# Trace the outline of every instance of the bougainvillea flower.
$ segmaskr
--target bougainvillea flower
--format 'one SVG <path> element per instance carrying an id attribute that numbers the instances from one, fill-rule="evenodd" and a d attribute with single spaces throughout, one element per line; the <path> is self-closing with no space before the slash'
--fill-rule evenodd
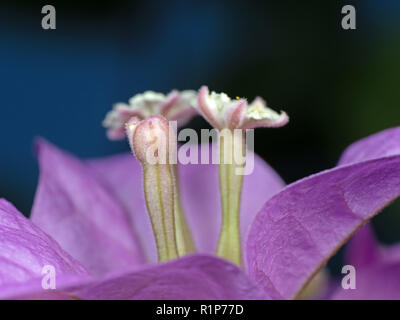
<path id="1" fill-rule="evenodd" d="M 258 97 L 249 105 L 246 99 L 242 99 L 232 100 L 229 96 L 224 93 L 209 92 L 208 87 L 204 86 L 199 90 L 197 108 L 200 114 L 217 130 L 219 138 L 219 152 L 220 156 L 219 167 L 219 180 L 222 209 L 222 221 L 221 228 L 217 250 L 217 255 L 222 257 L 238 265 L 243 264 L 240 228 L 240 207 L 242 191 L 243 175 L 245 162 L 240 162 L 241 155 L 245 159 L 247 149 L 244 145 L 245 135 L 248 130 L 260 127 L 272 127 L 277 128 L 286 125 L 289 119 L 285 112 L 278 113 L 267 107 L 263 99 Z"/>
<path id="2" fill-rule="evenodd" d="M 173 90 L 167 95 L 166 95 L 152 91 L 147 91 L 141 94 L 138 94 L 129 99 L 129 103 L 116 103 L 111 111 L 108 112 L 104 121 L 103 120 L 103 125 L 107 130 L 107 135 L 109 139 L 116 140 L 125 138 L 125 126 L 128 120 L 134 117 L 142 120 L 151 115 L 159 114 L 172 121 L 177 120 L 179 126 L 183 125 L 195 114 L 194 109 L 197 95 L 196 91 L 190 90 L 179 91 Z"/>
<path id="3" fill-rule="evenodd" d="M 224 257 L 225 252 L 215 257 L 223 224 L 223 199 L 219 182 L 219 165 L 177 165 L 180 197 L 195 247 L 195 252 L 161 262 L 151 222 L 147 213 L 141 159 L 128 154 L 87 161 L 82 161 L 42 140 L 38 141 L 36 147 L 40 168 L 40 178 L 30 220 L 26 219 L 10 204 L 3 199 L 0 204 L 0 298 L 144 299 L 287 299 L 296 298 L 328 260 L 360 227 L 400 195 L 400 127 L 384 131 L 355 143 L 346 150 L 339 165 L 286 186 L 275 171 L 256 156 L 253 174 L 243 176 L 243 185 L 241 189 L 239 243 L 243 263 L 239 264 Z M 53 265 L 57 275 L 57 290 L 42 290 L 41 283 L 43 265 Z M 140 121 L 137 128 L 163 128 L 162 118 L 150 118 L 155 122 Z M 143 136 L 140 129 L 132 139 L 146 139 L 153 134 L 150 130 Z M 168 168 L 164 168 L 154 172 L 172 174 Z M 163 204 L 174 201 L 159 196 Z M 395 283 L 391 288 L 392 292 L 400 292 Z M 172 194 L 177 191 L 167 186 Z M 155 206 L 149 210 L 160 210 Z"/>
<path id="4" fill-rule="evenodd" d="M 232 100 L 229 96 L 224 93 L 209 92 L 208 87 L 203 86 L 199 91 L 197 108 L 206 120 L 215 128 L 219 129 L 228 128 L 232 129 L 239 128 L 246 129 L 260 127 L 279 127 L 288 123 L 289 119 L 285 112 L 278 113 L 268 107 L 265 102 L 261 97 L 257 97 L 252 103 L 248 104 L 246 99 L 240 99 Z"/>

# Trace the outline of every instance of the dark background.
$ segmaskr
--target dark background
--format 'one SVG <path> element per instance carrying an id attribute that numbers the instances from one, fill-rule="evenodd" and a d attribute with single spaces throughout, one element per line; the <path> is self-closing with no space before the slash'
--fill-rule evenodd
<path id="1" fill-rule="evenodd" d="M 315 172 L 334 166 L 344 148 L 354 141 L 377 131 L 399 125 L 400 75 L 400 0 L 328 1 L 151 1 L 14 1 L 0 2 L 0 103 L 1 107 L 0 146 L 0 196 L 9 199 L 25 214 L 29 215 L 38 176 L 37 164 L 32 151 L 32 142 L 35 136 L 42 136 L 79 157 L 99 157 L 129 150 L 126 142 L 109 142 L 100 123 L 114 102 L 126 101 L 133 95 L 148 89 L 165 92 L 175 89 L 197 89 L 205 83 L 214 91 L 223 91 L 234 97 L 238 96 L 252 98 L 257 95 L 264 97 L 272 108 L 285 110 L 291 117 L 290 125 L 280 129 L 261 129 L 256 132 L 255 148 L 281 175 L 289 183 Z M 400 241 L 400 206 L 397 202 L 373 220 L 381 242 Z M 355 5 L 357 14 L 357 30 L 342 30 L 341 25 L 341 7 L 347 4 Z M 46 4 L 55 5 L 57 12 L 57 30 L 41 29 L 41 7 Z M 195 119 L 188 125 L 197 128 L 209 126 L 201 119 Z"/>

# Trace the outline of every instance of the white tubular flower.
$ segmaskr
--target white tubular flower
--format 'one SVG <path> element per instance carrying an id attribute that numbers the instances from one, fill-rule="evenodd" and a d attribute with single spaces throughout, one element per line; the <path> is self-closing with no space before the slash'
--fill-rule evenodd
<path id="1" fill-rule="evenodd" d="M 249 105 L 246 99 L 240 99 L 232 100 L 229 96 L 224 93 L 209 92 L 208 87 L 204 86 L 199 90 L 197 107 L 202 116 L 218 131 L 219 137 L 219 184 L 221 199 L 221 206 L 222 216 L 220 236 L 217 248 L 217 255 L 222 257 L 240 266 L 242 262 L 240 231 L 240 205 L 243 180 L 243 175 L 236 172 L 243 172 L 244 164 L 236 159 L 245 159 L 246 149 L 244 138 L 246 130 L 258 127 L 279 127 L 285 125 L 288 121 L 288 115 L 284 112 L 278 113 L 267 107 L 265 101 L 258 97 Z"/>
<path id="2" fill-rule="evenodd" d="M 132 117 L 136 117 L 139 121 L 143 120 L 152 115 L 160 115 L 171 121 L 177 121 L 179 127 L 188 122 L 196 113 L 195 106 L 197 98 L 197 92 L 192 90 L 179 91 L 173 90 L 167 95 L 152 91 L 148 91 L 134 96 L 129 100 L 129 104 L 123 103 L 118 103 L 114 105 L 112 110 L 108 112 L 103 122 L 103 126 L 107 129 L 107 135 L 110 140 L 118 140 L 125 138 L 125 125 Z"/>
<path id="3" fill-rule="evenodd" d="M 249 105 L 245 99 L 233 100 L 224 93 L 219 93 L 211 92 L 211 94 L 206 86 L 203 86 L 199 91 L 197 108 L 198 107 L 199 111 L 210 124 L 217 129 L 221 130 L 225 128 L 232 129 L 250 129 L 258 127 L 281 127 L 288 123 L 289 119 L 285 112 L 278 113 L 273 110 L 268 108 L 264 100 L 258 97 Z"/>

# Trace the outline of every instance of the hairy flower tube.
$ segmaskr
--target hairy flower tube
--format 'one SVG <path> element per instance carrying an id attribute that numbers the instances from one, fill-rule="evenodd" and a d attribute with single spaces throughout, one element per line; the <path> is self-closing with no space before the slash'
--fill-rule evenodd
<path id="1" fill-rule="evenodd" d="M 265 102 L 261 98 L 257 98 L 249 105 L 245 99 L 232 100 L 224 93 L 219 94 L 214 92 L 210 94 L 207 87 L 203 86 L 199 91 L 198 100 L 198 107 L 199 111 L 204 117 L 219 133 L 220 156 L 219 167 L 219 178 L 222 209 L 222 223 L 219 241 L 217 250 L 217 254 L 241 266 L 240 223 L 240 200 L 241 196 L 244 167 L 245 163 L 239 159 L 245 159 L 246 151 L 246 147 L 244 141 L 245 130 L 260 127 L 279 127 L 285 125 L 288 121 L 288 116 L 283 111 L 280 115 L 266 106 Z"/>
<path id="2" fill-rule="evenodd" d="M 107 130 L 108 139 L 115 140 L 124 138 L 126 133 L 131 146 L 132 147 L 133 124 L 146 119 L 153 115 L 159 115 L 170 121 L 176 121 L 179 126 L 185 124 L 196 113 L 193 107 L 196 103 L 197 92 L 190 90 L 179 91 L 174 90 L 167 95 L 152 91 L 148 91 L 134 96 L 129 100 L 129 104 L 121 103 L 115 104 L 112 110 L 108 112 L 103 122 L 104 126 Z M 179 184 L 177 179 L 178 173 L 176 165 L 172 165 L 172 173 L 175 179 L 173 184 L 174 192 L 170 194 L 174 197 L 173 201 L 174 211 L 174 222 L 177 232 L 173 235 L 176 237 L 177 249 L 180 255 L 194 251 L 194 245 L 185 218 L 185 216 L 179 195 Z M 150 175 L 151 169 L 144 170 L 145 175 Z M 145 178 L 145 184 L 151 190 L 152 188 Z M 152 197 L 147 196 L 148 204 Z M 159 250 L 161 244 L 159 239 L 158 244 Z M 153 227 L 155 222 L 153 218 Z"/>
<path id="3" fill-rule="evenodd" d="M 166 119 L 160 116 L 151 116 L 139 122 L 136 117 L 131 118 L 126 125 L 127 136 L 133 152 L 142 165 L 143 169 L 143 174 L 144 190 L 147 208 L 149 213 L 157 245 L 159 261 L 171 260 L 194 250 L 193 242 L 183 212 L 180 207 L 178 199 L 178 194 L 176 171 L 176 164 L 172 162 L 171 154 L 176 148 L 176 137 L 170 128 Z"/>

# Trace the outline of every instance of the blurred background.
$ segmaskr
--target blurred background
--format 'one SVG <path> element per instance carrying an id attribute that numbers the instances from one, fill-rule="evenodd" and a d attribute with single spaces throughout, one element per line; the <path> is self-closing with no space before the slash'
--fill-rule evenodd
<path id="1" fill-rule="evenodd" d="M 39 1 L 3 0 L 0 4 L 0 90 L 1 94 L 0 159 L 0 195 L 14 203 L 24 214 L 29 215 L 38 178 L 37 163 L 32 151 L 33 137 L 41 136 L 80 157 L 99 157 L 129 150 L 127 142 L 108 142 L 101 124 L 105 114 L 115 102 L 126 101 L 133 95 L 148 89 L 167 93 L 172 89 L 197 89 L 205 83 L 213 90 L 251 99 L 257 95 L 264 97 L 272 108 L 285 110 L 291 117 L 291 124 L 281 129 L 261 129 L 256 132 L 255 150 L 278 171 L 287 183 L 335 165 L 345 147 L 356 140 L 383 129 L 400 125 L 400 0 L 328 1 L 201 1 L 193 2 L 180 0 L 160 1 Z M 400 206 L 397 202 L 372 221 L 380 239 L 384 244 L 400 240 Z M 346 3 L 356 7 L 356 30 L 342 30 L 341 25 L 341 9 Z M 56 30 L 41 29 L 41 7 L 51 3 L 56 9 Z M 196 128 L 209 127 L 203 119 L 195 119 L 188 126 Z"/>

